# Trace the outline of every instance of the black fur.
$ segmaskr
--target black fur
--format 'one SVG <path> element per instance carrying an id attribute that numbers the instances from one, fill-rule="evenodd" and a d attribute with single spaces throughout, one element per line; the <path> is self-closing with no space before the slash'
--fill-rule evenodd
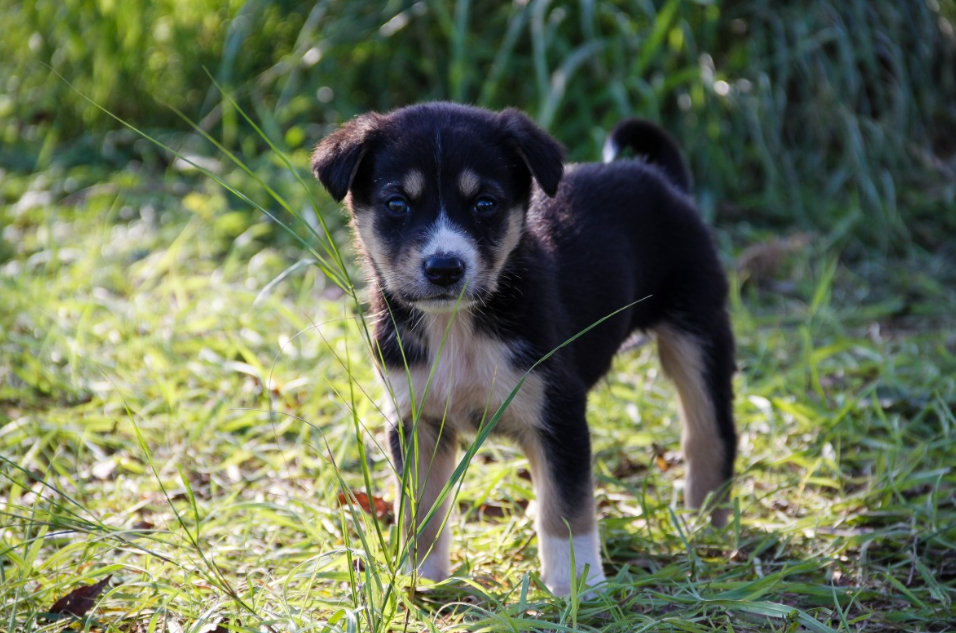
<path id="1" fill-rule="evenodd" d="M 661 167 L 669 179 L 683 192 L 690 193 L 692 184 L 691 174 L 676 143 L 671 136 L 652 122 L 637 118 L 631 118 L 620 122 L 609 135 L 603 151 L 605 162 L 611 162 L 618 158 L 625 149 L 630 149 L 635 155 L 644 157 L 648 161 Z"/>
<path id="2" fill-rule="evenodd" d="M 355 118 L 328 137 L 314 150 L 312 157 L 312 168 L 314 174 L 337 202 L 343 199 L 352 183 L 357 167 L 371 144 L 374 143 L 374 135 L 379 119 L 378 114 L 370 113 Z"/>

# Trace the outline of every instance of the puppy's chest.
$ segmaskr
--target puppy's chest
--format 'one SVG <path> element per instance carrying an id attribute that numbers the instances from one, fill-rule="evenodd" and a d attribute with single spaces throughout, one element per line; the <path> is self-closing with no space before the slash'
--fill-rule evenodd
<path id="1" fill-rule="evenodd" d="M 460 432 L 473 434 L 485 422 L 490 421 L 525 375 L 524 369 L 514 367 L 515 343 L 500 340 L 475 330 L 469 314 L 459 314 L 453 321 L 450 316 L 427 315 L 414 329 L 402 333 L 403 338 L 425 349 L 424 360 L 410 367 L 407 376 L 403 369 L 390 368 L 389 379 L 399 414 L 410 421 L 413 409 L 427 419 L 444 422 Z M 530 427 L 539 426 L 544 402 L 544 377 L 533 371 L 527 377 L 497 423 L 495 431 L 517 436 Z"/>

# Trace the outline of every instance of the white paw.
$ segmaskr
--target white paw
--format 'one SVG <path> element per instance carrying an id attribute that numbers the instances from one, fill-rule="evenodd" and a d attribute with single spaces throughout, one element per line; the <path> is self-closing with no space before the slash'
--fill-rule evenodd
<path id="1" fill-rule="evenodd" d="M 576 569 L 575 578 L 580 577 L 586 565 L 588 567 L 586 587 L 595 587 L 606 580 L 600 560 L 600 543 L 598 533 L 595 531 L 589 534 L 577 535 L 570 539 L 552 536 L 539 532 L 539 548 L 542 561 L 542 574 L 546 585 L 555 596 L 570 597 L 572 577 L 571 550 L 573 544 L 574 564 Z M 586 598 L 595 597 L 594 592 L 588 592 Z"/>
<path id="2" fill-rule="evenodd" d="M 450 563 L 447 558 L 434 553 L 419 564 L 418 569 L 420 577 L 428 579 L 437 582 L 447 579 L 451 574 Z"/>
<path id="3" fill-rule="evenodd" d="M 597 571 L 589 568 L 586 584 L 586 590 L 584 590 L 583 599 L 590 600 L 596 598 L 604 588 L 602 585 L 606 580 L 604 573 L 599 567 Z M 545 579 L 545 584 L 554 596 L 564 598 L 568 598 L 571 594 L 570 574 L 561 579 Z M 578 588 L 579 593 L 583 590 L 580 584 Z"/>

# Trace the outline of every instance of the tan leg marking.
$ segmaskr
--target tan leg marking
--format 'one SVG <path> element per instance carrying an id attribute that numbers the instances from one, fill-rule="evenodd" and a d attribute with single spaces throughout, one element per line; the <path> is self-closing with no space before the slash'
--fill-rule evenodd
<path id="1" fill-rule="evenodd" d="M 433 429 L 425 429 L 423 422 L 418 429 L 418 454 L 416 459 L 414 447 L 409 450 L 409 461 L 416 461 L 414 472 L 409 473 L 409 485 L 415 497 L 410 499 L 405 491 L 403 522 L 405 541 L 411 538 L 418 526 L 422 524 L 437 501 L 442 490 L 453 474 L 456 464 L 456 455 L 454 433 L 445 428 L 440 443 Z M 409 560 L 423 577 L 439 582 L 450 576 L 450 563 L 449 556 L 451 535 L 449 529 L 441 529 L 449 509 L 449 494 L 428 522 L 418 539 L 413 545 Z M 396 516 L 400 501 L 396 499 Z"/>
<path id="2" fill-rule="evenodd" d="M 718 430 L 714 406 L 707 390 L 704 372 L 705 368 L 700 341 L 671 327 L 664 326 L 657 329 L 659 354 L 663 368 L 675 384 L 679 395 L 682 424 L 682 449 L 687 466 L 685 490 L 685 503 L 692 508 L 700 508 L 709 493 L 717 491 L 725 485 L 723 474 L 725 455 L 722 440 Z M 716 509 L 711 517 L 715 524 L 722 525 L 726 520 L 726 511 Z M 724 498 L 717 498 L 715 502 L 723 502 Z"/>
<path id="3" fill-rule="evenodd" d="M 520 442 L 530 462 L 537 509 L 536 525 L 539 530 L 555 536 L 567 537 L 569 525 L 573 534 L 582 534 L 592 531 L 596 528 L 596 521 L 593 494 L 588 494 L 580 506 L 574 508 L 570 517 L 563 507 L 558 490 L 554 483 L 552 474 L 548 472 L 547 465 L 541 445 L 533 433 L 528 433 Z"/>

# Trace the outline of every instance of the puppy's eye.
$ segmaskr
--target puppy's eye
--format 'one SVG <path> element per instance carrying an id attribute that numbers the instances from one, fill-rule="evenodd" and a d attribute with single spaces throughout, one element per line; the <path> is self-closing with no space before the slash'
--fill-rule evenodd
<path id="1" fill-rule="evenodd" d="M 474 212 L 479 215 L 490 215 L 497 209 L 497 205 L 496 201 L 489 197 L 484 196 L 477 199 L 474 204 Z"/>
<path id="2" fill-rule="evenodd" d="M 394 197 L 387 200 L 386 205 L 389 214 L 396 216 L 401 216 L 407 214 L 410 210 L 407 202 L 402 198 L 398 197 Z"/>

